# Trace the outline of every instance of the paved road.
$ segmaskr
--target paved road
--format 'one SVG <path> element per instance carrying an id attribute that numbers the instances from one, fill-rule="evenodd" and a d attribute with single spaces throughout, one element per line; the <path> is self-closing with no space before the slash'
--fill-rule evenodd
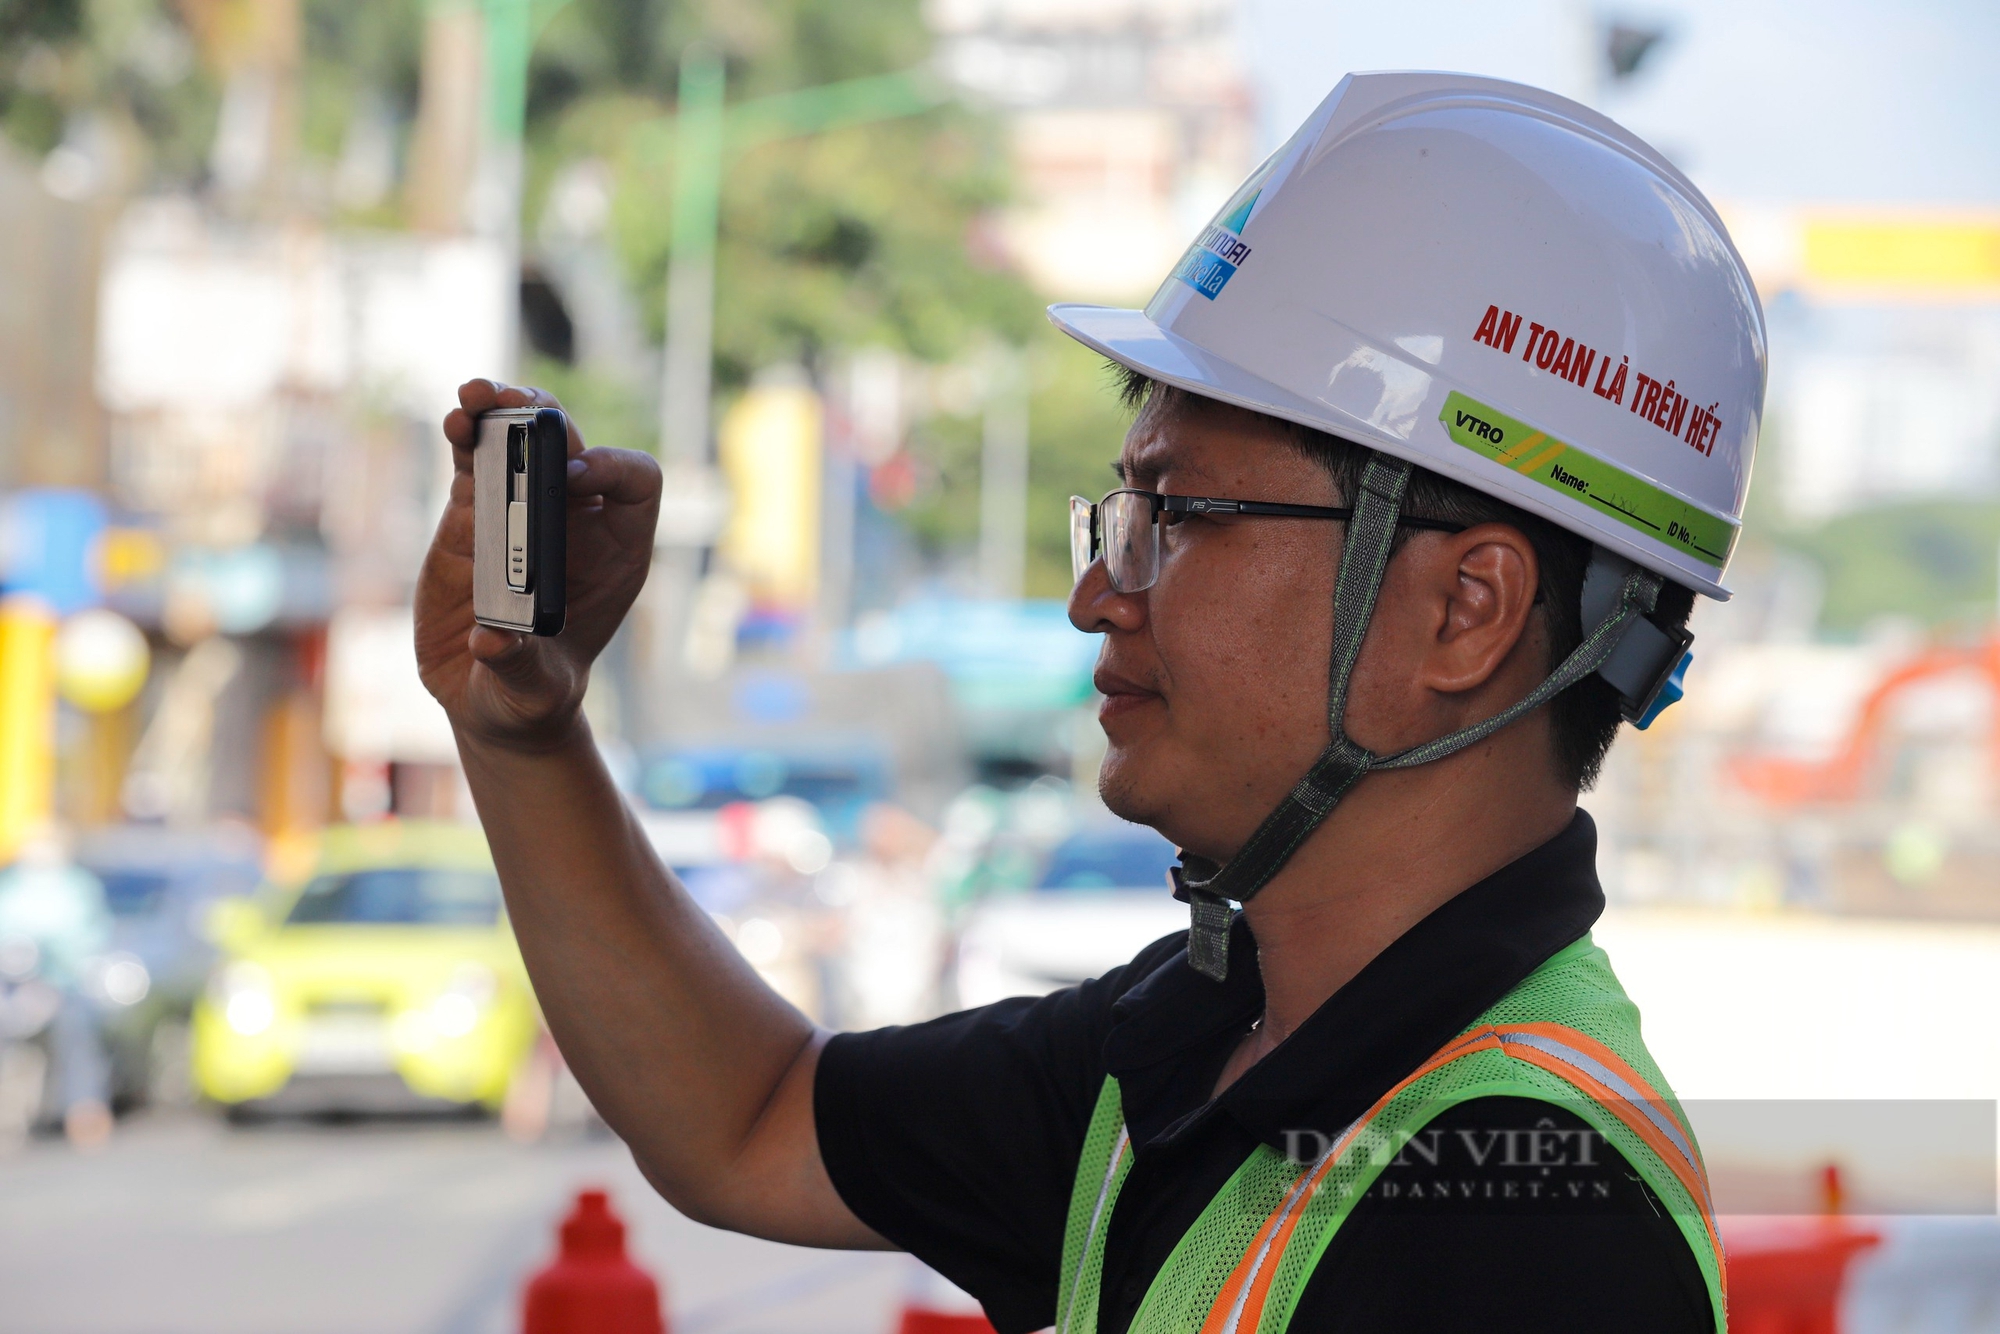
<path id="1" fill-rule="evenodd" d="M 206 1116 L 184 1114 L 129 1122 L 105 1152 L 80 1157 L 59 1144 L 37 1144 L 0 1162 L 0 1334 L 498 1334 L 518 1328 L 518 1285 L 554 1245 L 554 1224 L 579 1186 L 605 1185 L 631 1226 L 633 1251 L 665 1285 L 674 1334 L 888 1334 L 909 1275 L 905 1256 L 812 1252 L 726 1234 L 688 1222 L 651 1194 L 616 1141 L 572 1136 L 524 1149 L 489 1125 L 375 1122 L 338 1126 L 289 1123 L 233 1130 Z"/>

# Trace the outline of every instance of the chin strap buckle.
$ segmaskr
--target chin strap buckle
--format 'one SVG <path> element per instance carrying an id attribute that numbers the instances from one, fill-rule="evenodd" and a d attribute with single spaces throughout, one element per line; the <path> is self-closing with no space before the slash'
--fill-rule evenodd
<path id="1" fill-rule="evenodd" d="M 1229 932 L 1235 914 L 1228 900 L 1199 887 L 1188 880 L 1184 866 L 1175 866 L 1168 872 L 1174 898 L 1190 905 L 1189 961 L 1194 970 L 1216 982 L 1227 980 Z"/>
<path id="2" fill-rule="evenodd" d="M 1647 695 L 1634 705 L 1621 700 L 1624 717 L 1639 730 L 1646 730 L 1661 713 L 1685 696 L 1684 677 L 1694 655 L 1686 649 L 1694 636 L 1682 631 L 1673 647 L 1679 650 L 1677 656 L 1669 658 L 1670 668 L 1658 677 Z"/>
<path id="3" fill-rule="evenodd" d="M 1622 717 L 1643 731 L 1660 713 L 1683 696 L 1683 676 L 1692 657 L 1689 648 L 1695 636 L 1684 628 L 1667 632 L 1642 616 L 1634 618 L 1596 673 L 1619 692 Z M 1633 563 L 1598 546 L 1587 569 L 1581 602 L 1582 628 L 1585 634 L 1616 612 L 1617 592 L 1626 575 L 1635 568 Z"/>

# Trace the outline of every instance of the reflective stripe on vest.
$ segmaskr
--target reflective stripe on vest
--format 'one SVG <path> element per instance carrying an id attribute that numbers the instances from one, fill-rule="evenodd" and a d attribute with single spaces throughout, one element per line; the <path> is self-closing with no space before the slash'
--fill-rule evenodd
<path id="1" fill-rule="evenodd" d="M 1398 1094 L 1424 1076 L 1482 1050 L 1496 1049 L 1549 1071 L 1616 1116 L 1649 1143 L 1698 1204 L 1705 1229 L 1715 1244 L 1713 1213 L 1703 1166 L 1693 1146 L 1692 1134 L 1680 1125 L 1669 1105 L 1617 1055 L 1579 1031 L 1552 1022 L 1498 1027 L 1485 1026 L 1460 1036 L 1390 1090 L 1307 1169 L 1268 1218 L 1248 1251 L 1225 1283 L 1201 1328 L 1203 1334 L 1241 1334 L 1258 1329 L 1276 1266 L 1311 1198 L 1318 1192 L 1329 1171 L 1358 1136 Z"/>
<path id="2" fill-rule="evenodd" d="M 1232 1176 L 1156 1275 L 1131 1324 L 1132 1334 L 1275 1334 L 1284 1330 L 1312 1269 L 1359 1196 L 1411 1138 L 1447 1107 L 1480 1096 L 1526 1096 L 1566 1106 L 1599 1131 L 1647 1181 L 1676 1220 L 1702 1271 L 1720 1331 L 1726 1307 L 1721 1260 L 1706 1177 L 1695 1140 L 1670 1092 L 1636 1068 L 1653 1066 L 1638 1035 L 1637 1014 L 1588 936 L 1552 958 L 1478 1021 L 1387 1092 L 1313 1161 L 1303 1167 L 1262 1146 Z M 1086 1138 L 1066 1232 L 1057 1329 L 1063 1334 L 1095 1334 L 1106 1227 L 1133 1157 L 1115 1079 L 1107 1079 Z M 1611 1038 L 1625 1054 L 1575 1025 L 1586 1022 Z M 1260 1220 L 1247 1244 L 1228 1240 L 1242 1237 L 1252 1217 Z"/>
<path id="3" fill-rule="evenodd" d="M 1084 1268 L 1094 1256 L 1101 1266 L 1102 1250 L 1099 1240 L 1109 1205 L 1115 1198 L 1116 1186 L 1122 1182 L 1123 1170 L 1129 1166 L 1129 1131 L 1121 1117 L 1113 1147 L 1092 1210 L 1078 1258 L 1068 1274 L 1061 1294 L 1062 1302 L 1057 1328 L 1065 1330 L 1072 1328 L 1079 1294 L 1096 1284 L 1086 1282 Z"/>
<path id="4" fill-rule="evenodd" d="M 1676 1108 L 1612 1051 L 1581 1032 L 1553 1023 L 1514 1025 L 1493 1033 L 1510 1056 L 1533 1063 L 1569 1081 L 1619 1117 L 1655 1150 L 1701 1207 L 1703 1217 L 1713 1231 L 1713 1203 L 1703 1165 L 1691 1131 L 1681 1122 Z"/>

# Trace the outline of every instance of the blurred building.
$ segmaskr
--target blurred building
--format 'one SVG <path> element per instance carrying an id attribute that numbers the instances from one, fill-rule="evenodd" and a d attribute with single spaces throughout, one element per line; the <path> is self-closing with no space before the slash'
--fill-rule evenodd
<path id="1" fill-rule="evenodd" d="M 1764 911 L 1792 907 L 1859 916 L 2000 919 L 2000 897 L 1992 893 L 2000 859 L 1995 823 L 1994 727 L 2000 690 L 1990 649 L 1914 652 L 1906 644 L 1738 643 L 1698 647 L 1688 698 L 1645 734 L 1627 734 L 1614 749 L 1601 784 L 1584 802 L 1603 830 L 1600 870 L 1615 901 L 1692 903 Z"/>
<path id="2" fill-rule="evenodd" d="M 104 479 L 104 431 L 91 377 L 99 261 L 108 210 L 83 200 L 61 198 L 48 189 L 35 165 L 5 141 L 0 139 L 0 279 L 8 295 L 0 304 L 0 457 L 0 486 L 96 486 Z"/>
<path id="3" fill-rule="evenodd" d="M 952 79 L 1005 114 L 1020 200 L 1002 227 L 1004 248 L 1038 286 L 1070 297 L 1114 299 L 1142 296 L 1160 281 L 1185 246 L 1253 165 L 1255 126 L 1237 38 L 1239 0 L 932 0 L 927 15 L 939 38 L 938 61 Z"/>
<path id="4" fill-rule="evenodd" d="M 2000 539 L 2000 211 L 1962 206 L 1724 202 L 1723 210 L 1765 303 L 1770 342 L 1765 431 L 1751 519 L 1730 579 L 1738 594 L 1729 604 L 1699 606 L 1688 698 L 1647 733 L 1626 735 L 1586 803 L 1603 825 L 1606 889 L 1628 902 L 1693 902 L 1763 910 L 1791 907 L 1857 915 L 1989 919 L 1999 916 L 2000 676 L 1992 590 Z"/>
<path id="5" fill-rule="evenodd" d="M 1768 413 L 1779 466 L 1762 474 L 1791 518 L 1812 522 L 1888 501 L 2000 497 L 2000 209 L 1741 205 L 1728 209 L 1730 227 L 1764 294 L 1772 339 Z"/>
<path id="6" fill-rule="evenodd" d="M 113 133 L 71 132 L 39 165 L 0 145 L 0 444 L 0 712 L 16 722 L 0 739 L 0 862 L 21 830 L 53 815 L 69 822 L 254 820 L 273 835 L 314 828 L 329 818 L 442 813 L 456 798 L 455 760 L 442 716 L 418 683 L 409 635 L 411 589 L 451 472 L 437 424 L 463 378 L 507 371 L 517 316 L 515 142 L 491 110 L 497 65 L 477 7 L 446 6 L 428 19 L 410 161 L 399 174 L 383 108 L 360 98 L 337 173 L 321 180 L 299 154 L 303 28 L 297 1 L 188 8 L 191 51 L 215 76 L 221 103 L 203 180 L 149 187 L 132 145 Z M 411 231 L 340 225 L 346 209 L 394 222 L 385 202 L 400 175 Z"/>
<path id="7" fill-rule="evenodd" d="M 342 763 L 333 806 L 351 815 L 371 814 L 388 763 L 448 763 L 449 745 L 412 744 L 385 724 L 400 711 L 382 692 L 420 695 L 404 643 L 390 657 L 326 651 L 329 625 L 364 635 L 354 618 L 383 617 L 407 630 L 409 593 L 440 504 L 450 464 L 434 427 L 460 378 L 503 363 L 507 258 L 498 246 L 482 239 L 336 233 L 298 222 L 271 225 L 220 219 L 185 198 L 135 203 L 112 234 L 105 254 L 97 367 L 99 395 L 110 418 L 107 496 L 125 521 L 150 534 L 163 554 L 154 573 L 109 591 L 112 604 L 164 639 L 169 650 L 142 761 L 151 737 L 190 730 L 176 713 L 193 708 L 213 715 L 208 746 L 226 748 L 208 763 L 222 789 L 168 799 L 142 772 L 125 796 L 129 814 L 193 819 L 217 811 L 259 816 L 271 827 L 318 820 L 326 803 L 319 715 L 375 721 L 326 733 Z M 174 688 L 188 670 L 207 671 L 211 691 Z M 227 643 L 233 666 L 219 670 L 211 644 Z"/>

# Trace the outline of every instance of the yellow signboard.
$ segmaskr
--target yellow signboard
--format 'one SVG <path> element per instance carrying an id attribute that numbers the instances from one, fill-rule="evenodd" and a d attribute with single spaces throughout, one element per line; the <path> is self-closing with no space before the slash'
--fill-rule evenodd
<path id="1" fill-rule="evenodd" d="M 732 492 L 731 516 L 719 544 L 722 554 L 749 586 L 754 602 L 775 608 L 804 611 L 817 593 L 820 555 L 821 465 L 823 414 L 819 396 L 805 383 L 775 383 L 751 387 L 727 412 L 719 429 L 719 460 Z"/>
<path id="2" fill-rule="evenodd" d="M 54 645 L 57 623 L 52 611 L 33 597 L 17 596 L 0 600 L 0 866 L 13 859 L 25 838 L 53 816 L 56 680 Z"/>
<path id="3" fill-rule="evenodd" d="M 1803 270 L 1808 281 L 1818 284 L 1931 290 L 1940 293 L 1982 288 L 2000 291 L 2000 215 L 1807 215 L 1803 220 Z"/>

